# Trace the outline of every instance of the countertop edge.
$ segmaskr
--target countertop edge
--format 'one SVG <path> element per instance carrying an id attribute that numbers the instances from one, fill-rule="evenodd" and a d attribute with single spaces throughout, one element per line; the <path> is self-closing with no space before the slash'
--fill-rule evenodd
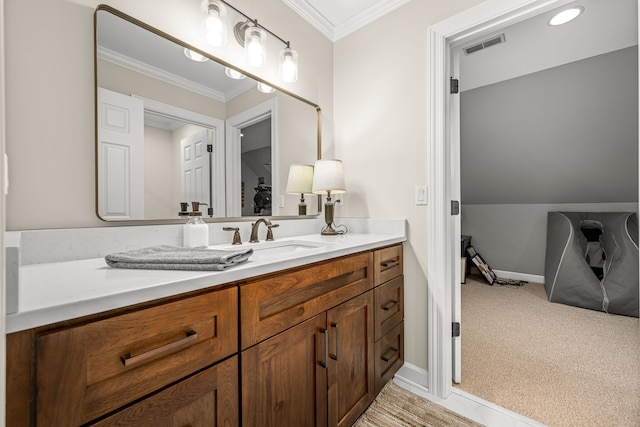
<path id="1" fill-rule="evenodd" d="M 407 241 L 406 235 L 354 235 L 365 241 L 346 244 L 337 243 L 329 250 L 313 251 L 309 254 L 275 262 L 268 262 L 247 263 L 222 272 L 191 272 L 178 280 L 160 281 L 137 288 L 70 302 L 9 314 L 5 317 L 7 334 L 21 331 L 109 311 L 186 293 L 219 286 L 253 277 L 285 270 L 395 244 Z"/>

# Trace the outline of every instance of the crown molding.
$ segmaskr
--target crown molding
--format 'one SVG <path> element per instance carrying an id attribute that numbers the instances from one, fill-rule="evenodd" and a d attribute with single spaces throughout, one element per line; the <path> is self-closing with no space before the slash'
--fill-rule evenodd
<path id="1" fill-rule="evenodd" d="M 212 89 L 168 72 L 121 54 L 112 50 L 101 47 L 97 48 L 97 57 L 148 76 L 155 78 L 188 90 L 211 98 L 221 102 L 226 102 L 227 98 L 224 93 Z"/>
<path id="2" fill-rule="evenodd" d="M 383 16 L 402 6 L 412 0 L 381 0 L 367 9 L 350 18 L 341 24 L 335 25 L 328 20 L 315 8 L 306 0 L 283 0 L 283 2 L 330 40 L 335 42 Z"/>

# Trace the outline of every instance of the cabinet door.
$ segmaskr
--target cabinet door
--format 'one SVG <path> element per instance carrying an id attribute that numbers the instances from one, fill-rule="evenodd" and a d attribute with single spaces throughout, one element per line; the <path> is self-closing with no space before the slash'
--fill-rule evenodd
<path id="1" fill-rule="evenodd" d="M 254 346 L 242 352 L 242 421 L 244 426 L 294 426 L 298 427 L 327 425 L 327 375 L 326 371 L 327 347 L 326 314 L 323 313 Z"/>
<path id="2" fill-rule="evenodd" d="M 141 427 L 203 427 L 216 426 L 233 427 L 238 425 L 239 412 L 238 403 L 238 356 L 233 357 L 209 368 L 127 408 L 94 424 L 94 427 L 123 426 L 127 425 Z"/>
<path id="3" fill-rule="evenodd" d="M 328 311 L 327 318 L 329 333 L 328 393 L 328 426 L 350 426 L 374 399 L 374 331 L 373 292 L 369 291 L 342 304 Z"/>

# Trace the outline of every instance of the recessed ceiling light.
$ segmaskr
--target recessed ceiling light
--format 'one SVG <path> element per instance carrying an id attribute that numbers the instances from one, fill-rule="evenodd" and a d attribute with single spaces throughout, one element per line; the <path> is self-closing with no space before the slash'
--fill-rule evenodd
<path id="1" fill-rule="evenodd" d="M 228 67 L 225 67 L 225 73 L 229 78 L 240 80 L 246 78 L 246 75 L 243 74 L 235 70 Z"/>
<path id="2" fill-rule="evenodd" d="M 552 17 L 549 21 L 549 25 L 556 26 L 564 24 L 569 22 L 577 18 L 584 11 L 584 7 L 580 6 L 569 8 L 558 13 Z"/>
<path id="3" fill-rule="evenodd" d="M 194 61 L 199 62 L 204 62 L 208 60 L 208 58 L 194 51 L 187 48 L 184 48 L 184 53 L 186 57 Z"/>

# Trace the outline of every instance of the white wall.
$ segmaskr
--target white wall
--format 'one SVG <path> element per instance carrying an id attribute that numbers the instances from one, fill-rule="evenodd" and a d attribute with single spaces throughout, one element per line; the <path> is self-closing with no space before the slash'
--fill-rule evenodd
<path id="1" fill-rule="evenodd" d="M 0 338 L 0 370 L 0 427 L 5 427 L 6 411 L 6 340 L 4 339 L 5 333 L 5 307 L 6 295 L 5 272 L 5 253 L 4 244 L 5 222 L 5 176 L 4 171 L 5 135 L 5 114 L 6 110 L 5 93 L 5 80 L 4 76 L 5 54 L 4 47 L 5 41 L 5 37 L 4 33 L 0 33 L 0 71 L 0 109 L 0 164 L 2 164 L 0 176 L 0 282 L 2 285 L 0 289 Z M 0 22 L 4 22 L 4 0 L 0 0 Z"/>
<path id="2" fill-rule="evenodd" d="M 99 220 L 95 213 L 95 164 L 93 15 L 96 6 L 101 3 L 110 5 L 159 29 L 244 69 L 241 47 L 231 41 L 225 49 L 212 49 L 205 44 L 200 29 L 200 0 L 81 0 L 7 0 L 5 4 L 5 21 L 3 26 L 6 45 L 6 116 L 7 150 L 11 161 L 10 176 L 12 187 L 7 200 L 7 230 L 114 225 Z M 333 44 L 279 0 L 234 0 L 232 4 L 291 42 L 300 55 L 299 82 L 279 85 L 319 105 L 323 111 L 323 150 L 332 154 L 333 60 Z M 271 61 L 266 69 L 250 71 L 269 81 L 277 82 L 277 61 Z M 269 45 L 270 58 L 275 58 L 282 44 L 274 42 Z"/>
<path id="3" fill-rule="evenodd" d="M 405 245 L 405 358 L 408 363 L 427 370 L 427 267 L 426 262 L 428 206 L 414 206 L 414 186 L 428 184 L 427 133 L 426 123 L 427 111 L 427 27 L 477 4 L 482 0 L 465 0 L 450 2 L 435 0 L 415 0 L 354 33 L 336 42 L 334 61 L 335 137 L 335 156 L 344 162 L 347 189 L 346 204 L 337 208 L 337 214 L 344 216 L 367 216 L 383 218 L 406 218 L 408 222 L 408 241 Z"/>

